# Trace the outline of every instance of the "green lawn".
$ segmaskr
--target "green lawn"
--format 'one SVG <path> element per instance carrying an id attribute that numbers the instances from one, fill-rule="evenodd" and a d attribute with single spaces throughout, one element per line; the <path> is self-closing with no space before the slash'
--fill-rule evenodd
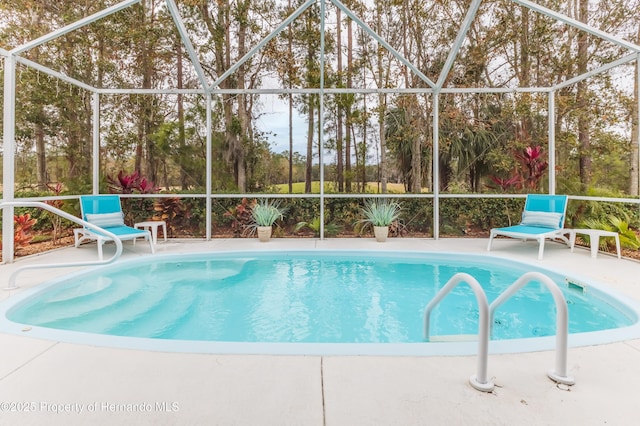
<path id="1" fill-rule="evenodd" d="M 391 183 L 387 184 L 388 193 L 396 193 L 400 194 L 405 193 L 403 184 Z M 304 193 L 305 183 L 303 182 L 297 182 L 292 185 L 292 193 L 299 194 Z M 338 193 L 335 183 L 329 182 L 325 182 L 325 187 L 324 189 L 325 193 Z M 367 188 L 366 193 L 379 193 L 378 183 L 371 182 L 367 184 Z M 288 193 L 288 184 L 282 184 L 274 186 L 278 193 Z M 320 184 L 317 180 L 312 183 L 312 193 L 320 193 Z"/>

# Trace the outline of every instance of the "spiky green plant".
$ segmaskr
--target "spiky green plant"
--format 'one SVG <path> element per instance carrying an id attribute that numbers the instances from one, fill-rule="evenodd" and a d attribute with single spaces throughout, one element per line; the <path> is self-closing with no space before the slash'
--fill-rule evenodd
<path id="1" fill-rule="evenodd" d="M 282 219 L 287 208 L 282 208 L 279 201 L 271 201 L 266 199 L 260 201 L 252 208 L 251 215 L 255 226 L 272 226 L 278 219 Z"/>
<path id="2" fill-rule="evenodd" d="M 365 201 L 362 211 L 364 219 L 357 221 L 355 228 L 361 232 L 368 226 L 388 226 L 400 218 L 402 208 L 400 203 L 396 201 L 388 199 L 374 199 Z"/>

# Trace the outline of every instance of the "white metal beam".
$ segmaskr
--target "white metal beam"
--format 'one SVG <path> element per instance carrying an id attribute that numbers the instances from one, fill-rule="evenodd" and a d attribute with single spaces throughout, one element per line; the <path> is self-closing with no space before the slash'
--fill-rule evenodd
<path id="1" fill-rule="evenodd" d="M 433 236 L 435 240 L 439 239 L 439 222 L 440 218 L 439 211 L 439 198 L 440 194 L 439 187 L 440 183 L 439 174 L 439 108 L 439 94 L 437 93 L 433 95 L 432 104 L 433 135 L 432 162 L 432 178 L 433 186 L 432 191 L 434 196 L 433 201 Z"/>
<path id="2" fill-rule="evenodd" d="M 545 15 L 579 29 L 587 32 L 600 38 L 630 50 L 633 52 L 640 52 L 640 46 L 609 34 L 605 32 L 590 26 L 584 23 L 552 10 L 533 2 L 526 0 L 510 0 L 515 3 L 519 4 L 532 10 Z"/>
<path id="3" fill-rule="evenodd" d="M 435 83 L 417 68 L 416 68 L 414 64 L 409 61 L 381 37 L 363 21 L 357 16 L 339 0 L 331 0 L 332 3 L 341 10 L 352 20 L 386 49 L 396 57 L 399 61 L 410 69 L 414 73 L 423 80 L 426 84 L 432 88 L 436 87 L 436 83 Z"/>
<path id="4" fill-rule="evenodd" d="M 411 88 L 337 88 L 325 87 L 322 92 L 333 94 L 374 94 L 387 93 L 392 94 L 396 93 L 400 94 L 407 93 L 419 94 L 424 93 L 434 93 L 434 89 L 429 87 Z M 497 87 L 480 87 L 474 88 L 471 87 L 467 88 L 442 88 L 438 93 L 459 93 L 463 94 L 474 93 L 543 93 L 555 89 L 546 87 L 525 87 L 519 88 Z M 214 89 L 210 90 L 210 94 L 308 94 L 321 93 L 321 88 L 293 88 L 289 89 L 273 88 L 246 89 Z M 137 88 L 115 89 L 106 88 L 102 89 L 93 88 L 93 91 L 100 94 L 203 94 L 208 93 L 201 89 L 143 89 Z M 92 88 L 86 85 L 82 88 Z M 18 60 L 22 62 L 23 58 Z"/>
<path id="5" fill-rule="evenodd" d="M 206 174 L 205 172 L 206 180 L 205 187 L 206 193 L 205 210 L 206 214 L 206 218 L 205 222 L 206 226 L 205 237 L 207 241 L 211 240 L 212 224 L 212 137 L 211 133 L 212 121 L 212 106 L 211 108 L 212 98 L 210 94 L 206 94 L 205 98 L 206 106 L 206 124 L 207 128 L 206 137 Z"/>
<path id="6" fill-rule="evenodd" d="M 438 88 L 442 88 L 446 78 L 450 71 L 464 41 L 471 24 L 475 18 L 481 2 L 481 0 L 473 0 L 468 9 L 464 20 L 459 30 L 455 41 L 450 50 L 446 61 L 440 74 L 436 84 Z"/>
<path id="7" fill-rule="evenodd" d="M 238 94 L 242 93 L 253 94 L 312 94 L 320 92 L 334 94 L 347 94 L 351 93 L 358 94 L 362 94 L 399 93 L 428 94 L 435 93 L 436 90 L 431 88 L 337 88 L 325 87 L 324 89 L 316 88 L 269 89 L 215 89 L 210 92 L 213 94 Z M 541 88 L 533 87 L 531 88 L 445 88 L 438 90 L 438 93 L 540 93 L 544 93 L 552 90 L 547 87 Z"/>
<path id="8" fill-rule="evenodd" d="M 635 71 L 636 69 L 635 81 L 637 82 L 636 87 L 636 92 L 635 94 L 637 103 L 636 107 L 636 111 L 637 115 L 635 118 L 636 122 L 636 126 L 638 126 L 637 134 L 639 139 L 640 139 L 640 52 L 636 58 L 636 64 Z M 636 183 L 640 189 L 640 154 L 638 157 L 638 163 L 634 165 L 638 172 L 636 178 L 639 180 Z M 640 145 L 640 140 L 634 142 Z M 639 206 L 639 216 L 640 218 L 640 203 Z M 629 194 L 633 196 L 640 194 Z"/>
<path id="9" fill-rule="evenodd" d="M 198 56 L 190 39 L 183 21 L 176 4 L 174 0 L 166 0 L 167 6 L 176 26 L 184 46 L 194 67 L 199 80 L 203 89 L 207 89 L 207 83 L 205 74 L 201 66 Z"/>
<path id="10" fill-rule="evenodd" d="M 134 88 L 132 89 L 95 89 L 96 93 L 103 94 L 197 94 L 204 95 L 206 92 L 202 89 L 138 89 Z"/>
<path id="11" fill-rule="evenodd" d="M 16 63 L 14 55 L 10 55 L 4 58 L 4 91 L 3 114 L 3 189 L 2 200 L 6 202 L 13 202 L 15 197 L 15 125 Z M 14 207 L 10 205 L 4 208 L 2 214 L 3 221 L 2 230 L 3 241 L 2 262 L 9 263 L 14 260 Z"/>
<path id="12" fill-rule="evenodd" d="M 323 145 L 325 123 L 324 114 L 324 107 L 325 57 L 325 28 L 326 4 L 325 0 L 321 0 L 320 16 L 322 17 L 320 25 L 320 79 L 319 84 L 321 92 L 319 98 L 319 134 L 318 141 L 319 151 L 318 153 L 319 157 L 320 201 L 319 211 L 320 217 L 320 227 L 319 232 L 321 241 L 325 239 L 325 225 L 325 198 L 324 181 L 325 177 L 324 172 L 324 143 Z"/>
<path id="13" fill-rule="evenodd" d="M 551 90 L 558 90 L 571 85 L 588 78 L 602 73 L 608 70 L 627 63 L 634 61 L 638 54 L 631 54 L 617 60 L 604 65 L 600 67 L 583 74 L 575 77 L 552 87 Z"/>
<path id="14" fill-rule="evenodd" d="M 100 94 L 94 93 L 92 97 L 93 119 L 93 130 L 92 153 L 92 193 L 95 195 L 99 194 L 99 188 L 100 178 L 99 174 L 100 156 Z"/>
<path id="15" fill-rule="evenodd" d="M 240 59 L 219 77 L 216 80 L 210 87 L 210 90 L 220 85 L 220 83 L 231 75 L 265 45 L 283 30 L 309 7 L 318 0 L 308 0 L 288 17 L 274 30 L 251 49 Z"/>
<path id="16" fill-rule="evenodd" d="M 126 0 L 119 3 L 82 19 L 64 27 L 31 41 L 15 48 L 10 51 L 11 53 L 18 54 L 55 39 L 63 35 L 73 31 L 102 18 L 126 8 L 141 1 L 142 0 Z"/>
<path id="17" fill-rule="evenodd" d="M 22 57 L 16 55 L 16 60 L 24 65 L 35 69 L 46 74 L 59 79 L 68 83 L 92 92 L 96 91 L 95 87 L 88 85 L 78 80 L 68 76 L 60 72 L 51 69 L 47 67 Z"/>
<path id="18" fill-rule="evenodd" d="M 549 194 L 556 194 L 556 161 L 555 150 L 556 146 L 555 141 L 555 100 L 556 92 L 548 92 L 548 151 L 549 189 L 548 187 Z"/>

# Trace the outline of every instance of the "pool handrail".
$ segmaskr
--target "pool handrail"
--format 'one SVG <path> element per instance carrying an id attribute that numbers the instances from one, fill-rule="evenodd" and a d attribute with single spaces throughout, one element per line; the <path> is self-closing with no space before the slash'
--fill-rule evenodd
<path id="1" fill-rule="evenodd" d="M 43 264 L 33 264 L 21 266 L 14 271 L 9 278 L 9 283 L 5 290 L 13 290 L 17 288 L 16 281 L 17 275 L 25 270 L 32 269 L 58 268 L 61 267 L 76 267 L 87 266 L 104 265 L 112 263 L 118 259 L 121 255 L 123 250 L 122 242 L 115 234 L 83 220 L 64 211 L 45 203 L 37 201 L 5 201 L 0 203 L 0 210 L 8 206 L 19 207 L 28 207 L 41 208 L 73 222 L 103 234 L 115 242 L 116 248 L 116 252 L 112 257 L 105 260 L 82 262 L 59 263 Z"/>
<path id="2" fill-rule="evenodd" d="M 519 278 L 497 297 L 489 306 L 489 324 L 492 330 L 494 315 L 497 308 L 523 287 L 530 282 L 536 280 L 544 284 L 551 294 L 555 302 L 557 314 L 556 317 L 556 356 L 555 369 L 547 372 L 547 376 L 552 380 L 558 383 L 569 385 L 574 385 L 575 381 L 573 377 L 567 375 L 568 330 L 568 310 L 566 300 L 560 289 L 553 280 L 547 276 L 539 272 L 532 271 L 524 274 Z"/>
<path id="3" fill-rule="evenodd" d="M 489 306 L 487 297 L 482 287 L 474 277 L 466 273 L 460 272 L 455 274 L 426 306 L 424 312 L 424 340 L 429 341 L 430 316 L 432 311 L 446 295 L 462 282 L 466 282 L 472 289 L 477 299 L 479 313 L 478 336 L 478 354 L 477 373 L 471 376 L 469 380 L 471 386 L 480 391 L 487 392 L 492 392 L 494 388 L 494 383 L 487 378 L 488 351 L 489 337 Z"/>

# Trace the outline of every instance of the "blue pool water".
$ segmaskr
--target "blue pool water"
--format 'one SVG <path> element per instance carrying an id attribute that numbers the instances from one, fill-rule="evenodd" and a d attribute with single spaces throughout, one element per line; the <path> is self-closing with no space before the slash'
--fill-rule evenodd
<path id="1" fill-rule="evenodd" d="M 227 253 L 157 256 L 122 262 L 64 278 L 12 298 L 5 315 L 10 321 L 29 327 L 129 337 L 188 341 L 310 343 L 422 343 L 423 310 L 439 289 L 457 272 L 468 272 L 482 285 L 490 302 L 526 271 L 544 272 L 563 290 L 569 309 L 569 333 L 585 333 L 627 327 L 637 322 L 637 317 L 631 308 L 593 288 L 573 285 L 576 280 L 531 266 L 483 256 L 396 252 L 312 252 Z M 555 335 L 556 315 L 552 297 L 541 283 L 531 282 L 497 310 L 494 320 L 494 339 L 520 339 Z M 478 305 L 469 286 L 462 283 L 433 311 L 430 335 L 467 335 L 478 334 Z"/>

